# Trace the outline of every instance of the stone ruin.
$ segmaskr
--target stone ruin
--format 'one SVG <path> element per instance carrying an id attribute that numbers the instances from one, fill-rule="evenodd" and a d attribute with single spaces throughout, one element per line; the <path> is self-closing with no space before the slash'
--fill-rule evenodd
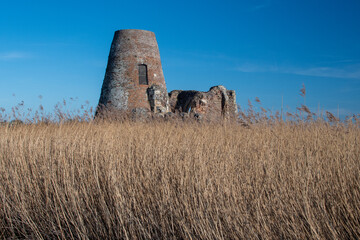
<path id="1" fill-rule="evenodd" d="M 208 92 L 175 90 L 168 93 L 166 86 L 161 64 L 160 56 L 157 41 L 153 32 L 142 30 L 116 30 L 112 43 L 108 60 L 105 76 L 102 87 L 99 102 L 96 113 L 96 117 L 104 114 L 102 113 L 122 113 L 137 118 L 153 115 L 167 116 L 179 114 L 181 116 L 190 116 L 200 119 L 211 121 L 223 119 L 236 119 L 237 110 L 235 90 L 228 90 L 223 86 L 216 86 L 211 88 Z"/>
<path id="2" fill-rule="evenodd" d="M 192 91 L 174 90 L 169 93 L 169 100 L 170 108 L 171 112 L 189 113 L 195 117 L 200 119 L 212 121 L 222 119 L 235 119 L 237 111 L 236 99 L 235 90 L 228 90 L 223 86 L 213 86 L 208 92 Z"/>

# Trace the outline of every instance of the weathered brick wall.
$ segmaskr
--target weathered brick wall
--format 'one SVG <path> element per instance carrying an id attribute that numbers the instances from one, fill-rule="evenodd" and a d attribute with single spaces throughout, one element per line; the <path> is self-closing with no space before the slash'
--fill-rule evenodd
<path id="1" fill-rule="evenodd" d="M 236 98 L 236 94 L 234 90 L 227 90 L 228 102 L 229 102 L 228 109 L 229 118 L 231 119 L 235 119 L 237 116 L 238 111 L 237 107 Z"/>
<path id="2" fill-rule="evenodd" d="M 182 112 L 192 114 L 204 120 L 211 121 L 216 121 L 224 119 L 235 119 L 237 112 L 236 98 L 235 91 L 231 90 L 226 90 L 226 88 L 222 86 L 216 86 L 211 88 L 208 92 L 192 91 L 187 91 L 175 90 L 169 93 L 169 98 L 170 108 L 173 113 Z"/>
<path id="3" fill-rule="evenodd" d="M 118 111 L 124 113 L 130 113 L 134 116 L 147 115 L 151 112 L 156 113 L 164 114 L 168 112 L 174 112 L 189 113 L 197 117 L 210 121 L 224 119 L 235 119 L 237 110 L 235 91 L 229 90 L 222 86 L 217 86 L 213 87 L 207 92 L 174 90 L 168 95 L 162 69 L 159 51 L 154 32 L 139 30 L 120 30 L 115 32 L 111 47 L 104 79 L 96 115 L 103 110 L 112 115 Z M 148 84 L 139 84 L 139 65 L 146 64 Z"/>
<path id="4" fill-rule="evenodd" d="M 151 108 L 148 94 L 148 90 L 151 86 L 156 85 L 158 95 L 157 98 L 162 100 L 163 107 L 167 112 L 167 91 L 162 69 L 159 51 L 154 32 L 139 30 L 120 30 L 115 32 L 110 51 L 105 76 L 103 83 L 99 102 L 98 106 L 125 112 L 138 111 L 142 112 L 151 111 Z M 147 65 L 148 86 L 139 84 L 139 64 Z"/>

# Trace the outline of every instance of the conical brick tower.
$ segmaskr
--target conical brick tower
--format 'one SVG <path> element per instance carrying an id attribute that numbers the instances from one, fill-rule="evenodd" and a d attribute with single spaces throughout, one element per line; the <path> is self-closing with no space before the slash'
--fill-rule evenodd
<path id="1" fill-rule="evenodd" d="M 112 43 L 108 60 L 105 76 L 102 87 L 101 94 L 97 111 L 97 115 L 105 110 L 116 111 L 124 113 L 147 114 L 151 112 L 158 113 L 165 113 L 169 111 L 168 96 L 162 68 L 158 46 L 154 33 L 149 31 L 141 30 L 134 30 L 122 30 L 116 31 Z"/>

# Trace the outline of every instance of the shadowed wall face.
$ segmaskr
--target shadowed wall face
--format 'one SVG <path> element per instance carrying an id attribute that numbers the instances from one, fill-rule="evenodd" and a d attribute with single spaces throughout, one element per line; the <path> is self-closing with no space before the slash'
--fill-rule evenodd
<path id="1" fill-rule="evenodd" d="M 236 99 L 236 95 L 234 90 L 228 90 L 223 86 L 213 86 L 208 92 L 194 91 L 187 91 L 175 90 L 169 93 L 169 98 L 170 108 L 172 112 L 178 112 L 189 113 L 194 114 L 204 120 L 211 121 L 216 121 L 225 119 L 229 119 L 233 120 L 236 119 L 237 111 Z"/>
<path id="2" fill-rule="evenodd" d="M 154 32 L 139 30 L 120 30 L 115 32 L 108 59 L 108 63 L 99 101 L 99 107 L 103 107 L 126 112 L 136 112 L 140 111 L 145 112 L 153 111 L 164 112 L 168 112 L 168 104 L 167 91 L 162 69 L 159 51 Z M 151 106 L 151 103 L 159 105 L 157 106 Z M 149 92 L 153 94 L 149 97 Z M 159 101 L 154 101 L 156 97 Z"/>

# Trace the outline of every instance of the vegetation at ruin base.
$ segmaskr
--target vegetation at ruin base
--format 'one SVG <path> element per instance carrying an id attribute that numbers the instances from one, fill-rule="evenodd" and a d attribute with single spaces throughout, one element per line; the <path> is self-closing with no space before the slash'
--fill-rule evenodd
<path id="1" fill-rule="evenodd" d="M 30 238 L 35 239 L 360 239 L 360 126 L 358 117 L 347 122 L 301 119 L 285 122 L 275 118 L 257 118 L 253 111 L 242 116 L 242 123 L 204 123 L 176 121 L 165 121 L 148 123 L 125 121 L 69 121 L 62 123 L 41 122 L 26 124 L 0 125 L 0 239 Z"/>

